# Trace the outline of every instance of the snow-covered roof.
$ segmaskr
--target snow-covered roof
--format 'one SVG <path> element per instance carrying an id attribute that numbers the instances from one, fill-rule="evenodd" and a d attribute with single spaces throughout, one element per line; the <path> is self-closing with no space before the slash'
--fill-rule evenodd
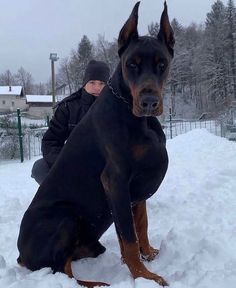
<path id="1" fill-rule="evenodd" d="M 29 102 L 34 103 L 52 103 L 52 95 L 26 95 L 26 100 L 29 104 Z"/>
<path id="2" fill-rule="evenodd" d="M 52 95 L 26 95 L 26 101 L 31 103 L 52 103 Z M 56 98 L 56 102 L 58 102 L 65 98 L 67 96 L 63 95 L 56 95 L 55 98 Z"/>
<path id="3" fill-rule="evenodd" d="M 0 95 L 21 95 L 22 91 L 22 86 L 0 86 Z"/>

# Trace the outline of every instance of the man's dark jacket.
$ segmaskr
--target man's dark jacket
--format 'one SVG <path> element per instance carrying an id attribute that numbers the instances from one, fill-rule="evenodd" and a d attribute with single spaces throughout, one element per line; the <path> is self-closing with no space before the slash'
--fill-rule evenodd
<path id="1" fill-rule="evenodd" d="M 95 100 L 96 97 L 88 93 L 82 88 L 70 96 L 62 100 L 57 106 L 54 116 L 50 122 L 49 127 L 43 137 L 41 147 L 43 156 L 50 168 L 55 161 L 63 147 L 71 132 L 76 125 L 81 120 Z"/>

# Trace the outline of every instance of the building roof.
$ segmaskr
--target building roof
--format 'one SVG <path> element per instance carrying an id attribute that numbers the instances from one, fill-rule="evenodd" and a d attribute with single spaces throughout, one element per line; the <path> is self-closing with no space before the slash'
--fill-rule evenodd
<path id="1" fill-rule="evenodd" d="M 52 95 L 26 95 L 26 99 L 27 103 L 52 103 Z"/>
<path id="2" fill-rule="evenodd" d="M 26 102 L 29 103 L 52 103 L 52 95 L 26 95 Z M 62 99 L 66 97 L 63 95 L 56 95 L 55 97 L 56 102 L 58 102 L 62 100 Z"/>
<path id="3" fill-rule="evenodd" d="M 0 95 L 16 95 L 18 96 L 23 95 L 23 87 L 21 86 L 0 86 Z"/>

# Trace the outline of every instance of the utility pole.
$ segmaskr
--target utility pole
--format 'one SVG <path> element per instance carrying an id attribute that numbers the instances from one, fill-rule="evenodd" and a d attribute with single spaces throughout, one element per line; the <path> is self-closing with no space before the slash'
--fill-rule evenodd
<path id="1" fill-rule="evenodd" d="M 56 96 L 55 89 L 55 73 L 54 62 L 58 60 L 59 58 L 58 56 L 57 58 L 57 53 L 50 53 L 50 58 L 49 58 L 51 61 L 51 70 L 52 86 L 52 103 L 53 115 L 54 113 L 56 101 L 55 96 Z"/>
<path id="2" fill-rule="evenodd" d="M 23 136 L 22 132 L 21 119 L 21 113 L 19 108 L 17 108 L 17 112 L 18 126 L 18 134 L 19 140 L 20 152 L 21 164 L 24 160 L 23 147 Z"/>
<path id="3" fill-rule="evenodd" d="M 173 138 L 172 133 L 172 108 L 169 108 L 169 116 L 170 130 L 170 139 L 172 139 Z"/>

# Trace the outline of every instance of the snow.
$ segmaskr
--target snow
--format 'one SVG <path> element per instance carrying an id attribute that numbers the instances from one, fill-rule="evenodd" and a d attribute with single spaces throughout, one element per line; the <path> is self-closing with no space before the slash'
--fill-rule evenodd
<path id="1" fill-rule="evenodd" d="M 182 135 L 178 136 L 166 143 L 169 155 L 169 168 L 163 183 L 158 192 L 148 201 L 149 229 L 150 240 L 153 246 L 160 249 L 159 256 L 153 262 L 145 264 L 150 270 L 164 277 L 169 283 L 171 288 L 236 288 L 236 282 L 236 179 L 235 175 L 236 167 L 236 143 L 227 140 L 213 135 L 203 129 L 197 129 Z M 30 171 L 33 163 L 37 158 L 23 163 L 16 161 L 1 162 L 0 169 L 0 288 L 33 288 L 73 288 L 78 286 L 74 279 L 70 279 L 65 275 L 61 273 L 52 274 L 50 268 L 46 268 L 33 272 L 19 266 L 16 262 L 18 255 L 16 244 L 21 218 L 36 191 L 38 186 L 30 177 Z M 101 239 L 101 243 L 106 246 L 107 251 L 96 259 L 84 259 L 80 261 L 73 262 L 73 274 L 80 279 L 103 281 L 110 283 L 112 288 L 149 288 L 160 287 L 155 282 L 142 279 L 133 280 L 126 266 L 121 264 L 119 247 L 113 225 Z"/>
<path id="2" fill-rule="evenodd" d="M 52 95 L 33 95 L 27 94 L 26 97 L 26 102 L 29 103 L 52 103 Z M 66 97 L 63 95 L 56 95 L 56 100 L 57 102 L 62 100 L 62 99 Z"/>
<path id="3" fill-rule="evenodd" d="M 26 97 L 26 102 L 29 103 L 35 103 L 33 102 L 42 103 L 40 102 L 44 103 L 46 102 L 47 103 L 52 103 L 52 95 L 31 95 L 27 94 Z"/>
<path id="4" fill-rule="evenodd" d="M 22 86 L 0 86 L 0 95 L 20 95 L 22 90 Z"/>

